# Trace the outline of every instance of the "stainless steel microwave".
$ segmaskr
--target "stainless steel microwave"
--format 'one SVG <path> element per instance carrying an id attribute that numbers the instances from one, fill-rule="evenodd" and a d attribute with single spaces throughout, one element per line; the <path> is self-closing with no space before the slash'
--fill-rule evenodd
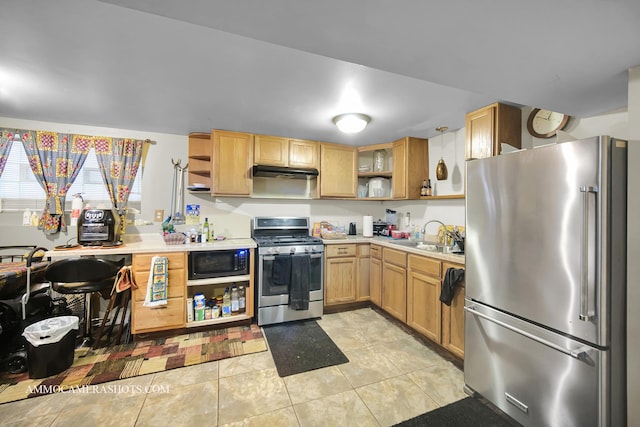
<path id="1" fill-rule="evenodd" d="M 250 249 L 235 249 L 233 250 L 195 251 L 189 252 L 188 261 L 188 276 L 189 280 L 194 280 L 229 276 L 244 275 L 249 274 L 250 262 Z"/>

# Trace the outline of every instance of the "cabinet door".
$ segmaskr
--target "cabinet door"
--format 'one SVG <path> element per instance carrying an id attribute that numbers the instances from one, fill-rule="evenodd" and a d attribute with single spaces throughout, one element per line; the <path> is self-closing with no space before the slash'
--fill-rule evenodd
<path id="1" fill-rule="evenodd" d="M 382 308 L 393 316 L 406 323 L 406 269 L 392 264 L 385 263 L 383 268 L 382 283 Z"/>
<path id="2" fill-rule="evenodd" d="M 320 197 L 355 198 L 357 189 L 357 152 L 356 147 L 345 145 L 325 143 L 320 143 Z"/>
<path id="3" fill-rule="evenodd" d="M 289 167 L 314 168 L 318 168 L 318 146 L 317 142 L 304 140 L 290 139 L 289 142 Z"/>
<path id="4" fill-rule="evenodd" d="M 212 194 L 246 196 L 250 195 L 251 189 L 251 169 L 253 157 L 253 135 L 244 133 L 214 130 L 213 133 L 213 181 Z"/>
<path id="5" fill-rule="evenodd" d="M 325 264 L 325 305 L 339 304 L 356 301 L 356 272 L 357 265 L 355 256 L 351 257 L 333 258 L 326 259 Z"/>
<path id="6" fill-rule="evenodd" d="M 407 320 L 407 324 L 428 338 L 439 344 L 441 340 L 441 303 L 439 299 L 441 286 L 439 278 L 432 277 L 420 272 L 410 270 L 408 275 Z"/>
<path id="7" fill-rule="evenodd" d="M 254 164 L 278 166 L 288 166 L 289 162 L 289 142 L 287 138 L 263 135 L 254 135 Z"/>
<path id="8" fill-rule="evenodd" d="M 370 244 L 357 244 L 357 262 L 358 266 L 357 283 L 357 290 L 356 301 L 365 301 L 370 300 L 370 257 L 369 259 L 370 250 L 369 252 Z"/>
<path id="9" fill-rule="evenodd" d="M 464 282 L 456 287 L 451 306 L 442 304 L 442 345 L 453 354 L 464 359 L 464 305 L 465 289 Z M 448 267 L 459 268 L 463 268 L 463 266 L 454 264 L 443 263 L 442 270 L 444 275 Z"/>
<path id="10" fill-rule="evenodd" d="M 407 198 L 407 179 L 406 166 L 407 148 L 406 139 L 404 139 L 393 142 L 393 167 L 392 190 L 392 197 L 395 199 Z"/>
<path id="11" fill-rule="evenodd" d="M 381 260 L 378 258 L 370 257 L 370 298 L 371 302 L 381 307 L 381 290 L 382 268 Z"/>
<path id="12" fill-rule="evenodd" d="M 495 129 L 494 125 L 495 121 L 495 107 L 489 106 L 466 115 L 466 134 L 465 155 L 466 159 L 474 159 L 484 158 L 499 154 L 494 144 L 495 138 L 494 133 Z"/>

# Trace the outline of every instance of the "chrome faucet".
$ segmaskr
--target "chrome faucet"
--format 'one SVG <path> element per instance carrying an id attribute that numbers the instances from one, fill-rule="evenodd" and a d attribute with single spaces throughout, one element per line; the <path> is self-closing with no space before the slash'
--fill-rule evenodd
<path id="1" fill-rule="evenodd" d="M 429 220 L 431 221 L 427 221 L 423 226 L 421 230 L 421 232 L 423 235 L 424 236 L 426 232 L 426 227 L 431 223 L 438 223 L 444 227 L 445 231 L 446 231 L 446 225 L 442 222 L 438 220 Z"/>

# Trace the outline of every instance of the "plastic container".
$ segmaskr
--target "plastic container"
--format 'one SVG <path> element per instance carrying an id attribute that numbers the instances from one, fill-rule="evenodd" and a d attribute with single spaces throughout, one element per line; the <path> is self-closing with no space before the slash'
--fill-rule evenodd
<path id="1" fill-rule="evenodd" d="M 59 316 L 40 321 L 26 327 L 22 334 L 27 342 L 27 354 L 29 378 L 42 378 L 58 374 L 71 366 L 73 362 L 76 339 L 78 332 L 78 316 Z"/>

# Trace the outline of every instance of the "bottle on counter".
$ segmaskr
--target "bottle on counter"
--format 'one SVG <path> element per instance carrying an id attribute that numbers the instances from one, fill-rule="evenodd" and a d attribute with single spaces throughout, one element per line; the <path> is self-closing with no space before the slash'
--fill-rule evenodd
<path id="1" fill-rule="evenodd" d="M 222 317 L 230 317 L 232 313 L 231 310 L 231 299 L 229 287 L 226 287 L 225 290 L 223 297 L 222 312 Z"/>
<path id="2" fill-rule="evenodd" d="M 244 285 L 240 285 L 239 288 L 238 292 L 238 296 L 239 312 L 242 313 L 246 312 L 246 296 L 245 289 Z"/>
<path id="3" fill-rule="evenodd" d="M 432 194 L 432 189 L 430 179 L 428 179 L 426 191 L 426 196 L 431 196 Z"/>
<path id="4" fill-rule="evenodd" d="M 202 234 L 202 242 L 205 243 L 209 241 L 209 227 L 208 218 L 205 217 L 205 220 L 203 225 Z"/>
<path id="5" fill-rule="evenodd" d="M 422 183 L 422 185 L 420 191 L 420 195 L 423 196 L 427 196 L 427 181 L 425 178 Z"/>
<path id="6" fill-rule="evenodd" d="M 230 299 L 231 301 L 231 313 L 234 314 L 238 314 L 239 310 L 239 295 L 237 286 L 234 284 L 232 287 Z"/>

